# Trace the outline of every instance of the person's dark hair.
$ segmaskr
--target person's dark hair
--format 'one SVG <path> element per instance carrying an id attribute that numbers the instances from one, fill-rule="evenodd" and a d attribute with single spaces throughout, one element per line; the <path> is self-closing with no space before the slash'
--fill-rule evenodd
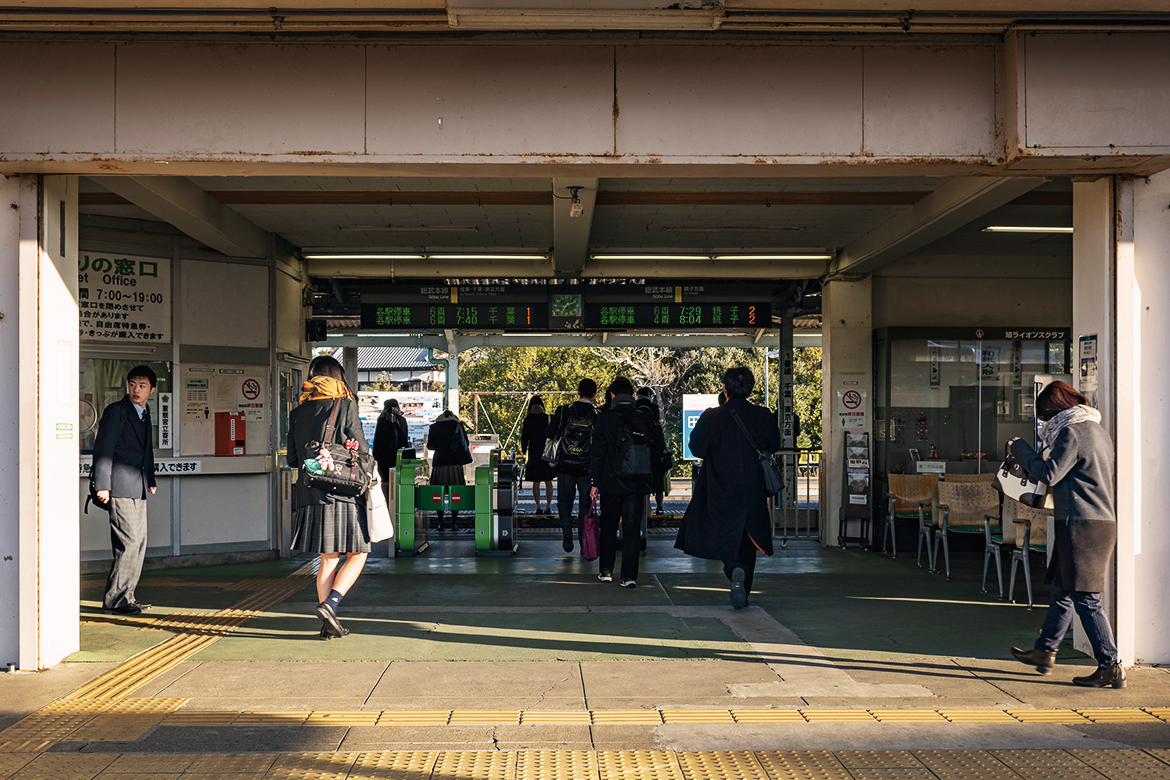
<path id="1" fill-rule="evenodd" d="M 618 377 L 611 382 L 606 391 L 606 397 L 608 398 L 612 395 L 624 394 L 627 395 L 633 395 L 634 389 L 632 382 L 628 378 L 622 377 Z"/>
<path id="2" fill-rule="evenodd" d="M 594 380 L 586 378 L 581 380 L 578 385 L 578 393 L 581 398 L 592 398 L 596 395 L 597 387 L 596 383 Z"/>
<path id="3" fill-rule="evenodd" d="M 726 371 L 723 378 L 724 385 L 727 389 L 729 397 L 745 399 L 751 395 L 755 385 L 755 377 L 749 368 L 742 366 L 735 366 Z"/>
<path id="4" fill-rule="evenodd" d="M 356 396 L 353 391 L 352 387 L 348 384 L 343 367 L 336 359 L 329 355 L 319 355 L 310 362 L 308 371 L 310 378 L 321 376 L 326 376 L 331 377 L 341 382 L 349 390 L 350 394 Z"/>
<path id="5" fill-rule="evenodd" d="M 1062 411 L 1075 406 L 1088 403 L 1088 399 L 1069 384 L 1059 380 L 1053 382 L 1043 389 L 1037 398 L 1035 403 L 1037 417 L 1040 421 L 1047 422 Z"/>
<path id="6" fill-rule="evenodd" d="M 389 410 L 400 410 L 399 402 L 394 398 L 390 398 L 385 400 L 384 405 L 384 409 Z"/>
<path id="7" fill-rule="evenodd" d="M 544 413 L 545 409 L 543 401 L 540 395 L 534 395 L 530 397 L 528 404 L 528 414 L 533 414 L 537 408 L 540 413 Z"/>
<path id="8" fill-rule="evenodd" d="M 157 376 L 153 369 L 146 365 L 138 365 L 130 370 L 127 375 L 127 383 L 132 380 L 138 378 L 146 378 L 153 389 L 157 386 Z"/>
<path id="9" fill-rule="evenodd" d="M 646 398 L 653 399 L 653 391 L 648 387 L 644 386 L 637 389 L 636 396 L 640 398 Z"/>

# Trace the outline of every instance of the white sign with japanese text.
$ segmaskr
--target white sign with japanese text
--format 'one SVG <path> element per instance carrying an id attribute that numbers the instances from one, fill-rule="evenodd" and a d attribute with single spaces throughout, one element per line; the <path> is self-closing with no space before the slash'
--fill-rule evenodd
<path id="1" fill-rule="evenodd" d="M 170 261 L 165 259 L 91 252 L 81 252 L 78 263 L 80 334 L 83 339 L 111 341 L 126 343 L 164 343 L 171 341 L 171 275 Z"/>
<path id="2" fill-rule="evenodd" d="M 867 417 L 865 403 L 868 390 L 860 389 L 837 390 L 837 401 L 838 427 L 842 429 L 867 429 Z"/>

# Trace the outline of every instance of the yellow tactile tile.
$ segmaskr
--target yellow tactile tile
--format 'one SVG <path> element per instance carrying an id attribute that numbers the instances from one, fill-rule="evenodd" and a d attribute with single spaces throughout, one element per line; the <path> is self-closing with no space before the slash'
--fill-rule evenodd
<path id="1" fill-rule="evenodd" d="M 272 765 L 278 757 L 278 753 L 229 753 L 225 754 L 205 754 L 196 759 L 187 770 L 187 774 L 238 773 L 244 774 L 251 773 L 265 773 Z"/>
<path id="2" fill-rule="evenodd" d="M 181 773 L 187 770 L 200 755 L 193 753 L 153 753 L 149 754 L 123 754 L 103 773 L 103 777 L 112 772 L 137 773 L 145 774 L 160 773 Z"/>
<path id="3" fill-rule="evenodd" d="M 677 758 L 686 780 L 770 780 L 769 776 L 753 753 L 745 751 L 697 751 L 695 752 L 677 752 Z"/>
<path id="4" fill-rule="evenodd" d="M 56 744 L 57 740 L 31 739 L 18 739 L 10 740 L 0 741 L 0 754 L 9 754 L 36 753 L 38 754 L 47 750 Z"/>
<path id="5" fill-rule="evenodd" d="M 446 710 L 436 711 L 430 710 L 424 711 L 390 710 L 382 712 L 377 722 L 378 726 L 397 725 L 447 725 L 451 712 Z"/>
<path id="6" fill-rule="evenodd" d="M 762 723 L 790 723 L 794 722 L 803 723 L 805 719 L 798 710 L 772 709 L 765 709 L 743 710 L 736 709 L 731 711 L 735 723 L 747 724 Z"/>
<path id="7" fill-rule="evenodd" d="M 1143 770 L 1155 770 L 1160 778 L 1170 776 L 1170 767 L 1154 756 L 1135 749 L 1104 750 L 1100 749 L 1074 749 L 1068 751 L 1082 761 L 1100 771 L 1108 777 L 1112 777 L 1124 771 L 1126 775 L 1131 776 Z"/>
<path id="8" fill-rule="evenodd" d="M 979 750 L 914 750 L 912 755 L 932 770 L 940 770 L 950 768 L 960 768 L 964 769 L 979 768 L 1004 769 L 1005 765 L 995 756 L 987 751 Z"/>
<path id="9" fill-rule="evenodd" d="M 875 722 L 875 718 L 866 710 L 819 710 L 801 709 L 801 714 L 810 722 Z"/>
<path id="10" fill-rule="evenodd" d="M 755 755 L 772 780 L 853 780 L 849 772 L 831 751 L 755 751 Z"/>
<path id="11" fill-rule="evenodd" d="M 232 724 L 239 716 L 240 712 L 222 711 L 191 711 L 179 710 L 167 716 L 161 725 L 168 726 L 223 726 Z"/>
<path id="12" fill-rule="evenodd" d="M 117 754 L 50 753 L 39 756 L 14 773 L 9 780 L 91 780 L 116 760 Z"/>
<path id="13" fill-rule="evenodd" d="M 843 765 L 851 770 L 857 768 L 919 768 L 923 765 L 910 750 L 869 751 L 851 750 L 849 751 L 836 751 L 835 755 Z"/>
<path id="14" fill-rule="evenodd" d="M 1035 766 L 1013 767 L 1012 769 L 1016 776 L 1022 780 L 1104 780 L 1104 776 L 1094 768 L 1082 763 L 1078 766 L 1039 767 Z M 1127 776 L 1124 780 L 1137 780 Z"/>
<path id="15" fill-rule="evenodd" d="M 258 579 L 248 579 L 224 585 L 222 589 L 230 591 L 253 591 L 262 590 L 271 587 L 280 581 L 276 579 L 260 578 Z"/>
<path id="16" fill-rule="evenodd" d="M 520 721 L 520 711 L 468 710 L 453 710 L 448 723 L 453 726 L 458 725 L 518 725 Z"/>
<path id="17" fill-rule="evenodd" d="M 516 757 L 512 751 L 442 751 L 437 758 L 432 775 L 434 779 L 451 780 L 514 780 Z"/>
<path id="18" fill-rule="evenodd" d="M 950 722 L 971 723 L 993 723 L 1004 722 L 1013 723 L 1018 722 L 1010 714 L 1002 710 L 944 710 L 939 713 Z"/>
<path id="19" fill-rule="evenodd" d="M 1080 709 L 1076 711 L 1096 723 L 1127 723 L 1160 722 L 1160 720 L 1149 713 L 1139 709 Z"/>
<path id="20" fill-rule="evenodd" d="M 668 724 L 673 723 L 735 723 L 729 710 L 706 709 L 704 710 L 661 710 L 663 721 Z"/>
<path id="21" fill-rule="evenodd" d="M 1084 723 L 1088 722 L 1085 717 L 1070 709 L 1053 709 L 1051 710 L 1014 710 L 1008 711 L 1009 715 L 1023 723 Z"/>
<path id="22" fill-rule="evenodd" d="M 589 725 L 592 721 L 589 711 L 555 711 L 534 710 L 521 712 L 521 725 Z"/>
<path id="23" fill-rule="evenodd" d="M 351 770 L 347 780 L 429 780 L 438 755 L 438 751 L 405 751 L 401 752 L 366 752 L 360 753 Z"/>
<path id="24" fill-rule="evenodd" d="M 106 741 L 120 742 L 127 741 L 137 741 L 166 719 L 168 715 L 186 703 L 189 699 L 125 699 L 114 704 L 67 737 L 71 741 L 95 742 Z"/>
<path id="25" fill-rule="evenodd" d="M 247 711 L 239 714 L 233 725 L 302 725 L 312 712 L 306 711 Z"/>
<path id="26" fill-rule="evenodd" d="M 948 722 L 940 713 L 934 710 L 907 710 L 870 710 L 870 714 L 876 719 L 881 722 L 930 723 Z"/>
<path id="27" fill-rule="evenodd" d="M 1028 750 L 993 750 L 989 752 L 1007 766 L 1020 768 L 1033 767 L 1055 768 L 1064 767 L 1077 767 L 1086 765 L 1080 759 L 1064 750 L 1056 750 L 1030 749 Z"/>
<path id="28" fill-rule="evenodd" d="M 1144 710 L 1154 716 L 1165 721 L 1170 721 L 1170 708 L 1157 708 L 1145 707 Z"/>
<path id="29" fill-rule="evenodd" d="M 305 725 L 370 726 L 376 725 L 380 713 L 376 711 L 313 711 L 306 720 Z"/>
<path id="30" fill-rule="evenodd" d="M 600 780 L 685 780 L 676 756 L 673 752 L 663 751 L 599 751 L 597 757 Z"/>
<path id="31" fill-rule="evenodd" d="M 0 778 L 6 778 L 13 773 L 24 766 L 35 758 L 37 754 L 31 753 L 10 753 L 8 754 L 0 754 Z"/>
<path id="32" fill-rule="evenodd" d="M 264 780 L 345 780 L 358 756 L 356 752 L 342 753 L 316 752 L 318 753 L 303 753 L 281 754 L 264 776 Z"/>
<path id="33" fill-rule="evenodd" d="M 133 772 L 124 772 L 112 770 L 106 770 L 96 777 L 95 780 L 180 780 L 182 773 L 173 772 L 157 773 Z"/>
<path id="34" fill-rule="evenodd" d="M 657 710 L 604 710 L 591 712 L 592 720 L 595 725 L 611 725 L 662 724 L 661 713 Z"/>
<path id="35" fill-rule="evenodd" d="M 597 759 L 592 751 L 571 751 L 534 750 L 530 751 L 519 751 L 516 758 L 515 780 L 583 780 L 587 778 L 594 780 L 598 777 Z"/>

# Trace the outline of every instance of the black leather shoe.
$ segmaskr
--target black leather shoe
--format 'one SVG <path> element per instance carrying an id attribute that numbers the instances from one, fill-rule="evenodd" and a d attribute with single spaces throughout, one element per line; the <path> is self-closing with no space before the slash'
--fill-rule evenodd
<path id="1" fill-rule="evenodd" d="M 128 603 L 124 605 L 116 607 L 104 607 L 103 611 L 114 614 L 126 616 L 135 616 L 151 608 L 151 605 L 143 605 L 135 603 Z"/>
<path id="2" fill-rule="evenodd" d="M 340 637 L 347 635 L 348 631 L 341 625 L 333 609 L 327 603 L 319 603 L 315 609 L 316 616 L 323 620 L 327 631 L 335 636 Z"/>
<path id="3" fill-rule="evenodd" d="M 565 529 L 563 532 L 563 537 L 562 548 L 567 553 L 573 552 L 574 546 L 571 529 Z"/>
<path id="4" fill-rule="evenodd" d="M 319 636 L 319 639 L 327 641 L 336 638 L 340 638 L 349 635 L 349 631 L 343 628 L 343 633 L 337 636 L 331 633 L 327 624 L 322 626 Z"/>
<path id="5" fill-rule="evenodd" d="M 745 578 L 746 574 L 744 569 L 740 567 L 735 567 L 732 571 L 731 575 L 730 596 L 731 604 L 736 611 L 747 607 L 747 593 L 745 585 Z"/>
<path id="6" fill-rule="evenodd" d="M 1042 651 L 1034 649 L 1026 651 L 1012 646 L 1011 651 L 1014 658 L 1025 665 L 1034 666 L 1039 673 L 1043 675 L 1051 674 L 1055 664 L 1056 651 Z"/>
<path id="7" fill-rule="evenodd" d="M 1099 667 L 1093 674 L 1083 677 L 1073 677 L 1073 683 L 1078 686 L 1099 688 L 1110 686 L 1115 689 L 1125 688 L 1127 684 L 1124 667 L 1119 662 L 1107 667 Z"/>

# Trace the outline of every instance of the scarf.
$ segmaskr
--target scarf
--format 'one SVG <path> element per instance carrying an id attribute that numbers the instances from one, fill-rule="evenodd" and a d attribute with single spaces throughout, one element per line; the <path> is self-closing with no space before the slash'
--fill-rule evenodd
<path id="1" fill-rule="evenodd" d="M 1040 438 L 1051 450 L 1058 435 L 1069 425 L 1084 422 L 1091 422 L 1100 423 L 1101 415 L 1099 411 L 1089 406 L 1081 404 L 1076 406 L 1070 407 L 1060 412 L 1044 424 L 1040 432 Z"/>
<path id="2" fill-rule="evenodd" d="M 352 394 L 344 383 L 334 378 L 327 376 L 316 376 L 303 383 L 300 403 L 313 400 L 330 400 L 340 398 L 347 398 L 354 400 Z"/>

